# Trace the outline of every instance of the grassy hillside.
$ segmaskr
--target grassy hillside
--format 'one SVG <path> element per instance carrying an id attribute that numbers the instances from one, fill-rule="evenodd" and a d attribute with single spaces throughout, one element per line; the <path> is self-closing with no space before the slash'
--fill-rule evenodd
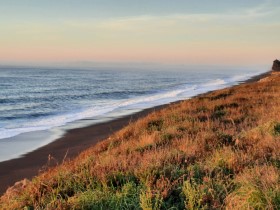
<path id="1" fill-rule="evenodd" d="M 24 181 L 8 191 L 0 200 L 0 209 L 67 209 L 203 209 L 280 209 L 280 74 L 275 74 L 261 81 L 217 91 L 175 104 L 152 114 L 131 124 L 104 141 L 84 152 L 74 160 L 54 168 L 49 169 L 31 181 Z"/>

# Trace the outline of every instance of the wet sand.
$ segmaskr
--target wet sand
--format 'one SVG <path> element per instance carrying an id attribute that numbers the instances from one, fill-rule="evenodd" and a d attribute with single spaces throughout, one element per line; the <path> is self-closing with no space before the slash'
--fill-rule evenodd
<path id="1" fill-rule="evenodd" d="M 19 158 L 5 161 L 0 163 L 0 194 L 3 194 L 9 186 L 13 186 L 15 182 L 16 182 L 25 178 L 30 179 L 34 176 L 36 176 L 41 169 L 42 171 L 44 167 L 61 163 L 65 159 L 70 159 L 75 157 L 84 150 L 88 148 L 105 139 L 115 132 L 119 130 L 130 123 L 140 118 L 145 116 L 150 113 L 167 106 L 168 105 L 163 105 L 144 110 L 137 113 L 116 119 L 111 121 L 93 125 L 87 127 L 74 129 L 70 130 L 62 137 L 49 144 L 42 147 Z M 51 156 L 51 162 L 49 160 Z"/>
<path id="2" fill-rule="evenodd" d="M 30 179 L 38 174 L 44 167 L 61 163 L 64 159 L 70 159 L 76 157 L 79 153 L 88 148 L 105 139 L 115 132 L 132 122 L 164 107 L 169 106 L 169 104 L 158 106 L 152 108 L 146 109 L 140 112 L 106 122 L 85 127 L 70 130 L 62 137 L 49 144 L 42 147 L 19 158 L 6 161 L 0 163 L 0 195 L 4 193 L 9 186 L 13 186 L 15 182 L 19 181 L 25 178 Z M 267 76 L 272 72 L 267 72 L 251 78 L 243 83 L 255 82 Z M 181 101 L 173 102 L 174 103 L 178 103 Z"/>

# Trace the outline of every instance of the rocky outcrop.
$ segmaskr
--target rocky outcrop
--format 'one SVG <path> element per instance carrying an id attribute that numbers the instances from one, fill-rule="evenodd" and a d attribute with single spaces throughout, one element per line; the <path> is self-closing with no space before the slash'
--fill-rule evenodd
<path id="1" fill-rule="evenodd" d="M 273 63 L 272 70 L 275 71 L 280 71 L 280 61 L 276 59 Z"/>

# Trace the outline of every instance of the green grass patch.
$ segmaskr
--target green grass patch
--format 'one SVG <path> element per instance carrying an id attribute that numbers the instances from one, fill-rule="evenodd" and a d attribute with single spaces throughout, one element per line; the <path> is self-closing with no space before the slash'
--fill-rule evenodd
<path id="1" fill-rule="evenodd" d="M 157 120 L 153 120 L 149 122 L 148 122 L 147 126 L 147 130 L 150 132 L 157 131 L 161 131 L 161 130 L 163 126 L 163 122 L 165 122 L 161 119 Z"/>
<path id="2" fill-rule="evenodd" d="M 274 125 L 273 132 L 275 136 L 280 136 L 280 123 L 278 122 Z"/>

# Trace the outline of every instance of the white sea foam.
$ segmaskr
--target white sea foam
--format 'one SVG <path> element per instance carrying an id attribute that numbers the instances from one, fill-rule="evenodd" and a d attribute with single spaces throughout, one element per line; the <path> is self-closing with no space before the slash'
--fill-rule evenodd
<path id="1" fill-rule="evenodd" d="M 219 79 L 211 80 L 203 84 L 189 85 L 182 85 L 172 90 L 159 92 L 155 94 L 151 94 L 139 97 L 123 100 L 108 101 L 108 103 L 104 105 L 89 107 L 79 110 L 74 111 L 71 113 L 62 114 L 54 116 L 50 116 L 34 120 L 30 120 L 27 122 L 21 122 L 17 124 L 12 127 L 4 127 L 0 128 L 0 139 L 9 138 L 20 134 L 34 131 L 38 131 L 47 130 L 56 127 L 62 126 L 68 123 L 79 120 L 87 118 L 97 117 L 101 117 L 111 112 L 116 112 L 120 109 L 131 109 L 135 108 L 139 109 L 143 109 L 151 107 L 158 105 L 169 103 L 174 101 L 179 100 L 185 99 L 204 92 L 210 91 L 233 85 L 240 81 L 245 80 L 253 76 L 255 74 L 245 74 L 241 75 L 236 75 L 230 78 L 224 79 Z"/>
<path id="2" fill-rule="evenodd" d="M 224 85 L 226 84 L 226 81 L 222 79 L 217 79 L 210 81 L 202 85 L 204 87 L 210 87 L 214 86 L 215 88 L 215 86 Z"/>

